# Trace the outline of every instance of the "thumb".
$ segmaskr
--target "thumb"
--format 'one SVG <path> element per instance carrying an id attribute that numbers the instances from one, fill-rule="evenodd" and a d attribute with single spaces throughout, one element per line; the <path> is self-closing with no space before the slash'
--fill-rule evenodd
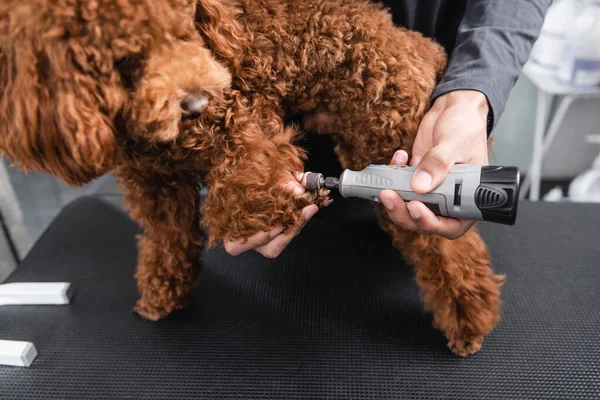
<path id="1" fill-rule="evenodd" d="M 434 132 L 440 116 L 433 108 L 424 117 L 420 123 L 413 147 L 413 151 L 411 164 L 417 166 L 411 180 L 411 187 L 417 193 L 424 194 L 429 192 L 442 182 L 445 177 L 452 166 L 452 162 L 447 160 L 446 155 L 453 153 L 448 149 L 444 149 L 450 146 L 440 143 L 434 147 Z"/>
<path id="2" fill-rule="evenodd" d="M 429 111 L 424 117 L 420 123 L 414 143 L 413 143 L 411 160 L 410 165 L 416 165 L 433 146 L 433 132 L 438 115 L 433 111 Z"/>
<path id="3" fill-rule="evenodd" d="M 416 167 L 415 172 L 411 180 L 411 188 L 417 193 L 424 194 L 429 192 L 438 186 L 446 177 L 451 168 L 454 166 L 455 161 L 452 155 L 455 154 L 454 149 L 446 143 L 442 142 L 425 154 Z"/>

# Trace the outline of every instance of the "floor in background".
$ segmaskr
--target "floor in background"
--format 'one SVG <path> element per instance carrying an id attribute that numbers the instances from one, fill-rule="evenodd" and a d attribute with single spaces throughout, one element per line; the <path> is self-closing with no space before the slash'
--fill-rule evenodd
<path id="1" fill-rule="evenodd" d="M 25 225 L 33 242 L 35 242 L 63 207 L 77 198 L 86 195 L 94 195 L 102 197 L 120 204 L 121 193 L 116 184 L 116 179 L 111 176 L 105 176 L 82 187 L 70 187 L 58 179 L 48 174 L 36 172 L 23 173 L 21 170 L 8 166 L 9 174 L 11 181 L 21 207 Z"/>

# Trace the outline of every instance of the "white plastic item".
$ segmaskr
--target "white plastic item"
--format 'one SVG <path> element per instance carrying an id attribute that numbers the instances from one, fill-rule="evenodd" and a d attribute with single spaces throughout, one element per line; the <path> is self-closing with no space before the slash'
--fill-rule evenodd
<path id="1" fill-rule="evenodd" d="M 37 356 L 37 351 L 33 343 L 24 341 L 0 340 L 0 365 L 26 367 L 30 366 Z"/>
<path id="2" fill-rule="evenodd" d="M 5 305 L 62 305 L 69 304 L 72 296 L 70 283 L 64 282 L 24 282 L 20 283 L 14 283 L 0 284 L 0 306 Z"/>
<path id="3" fill-rule="evenodd" d="M 556 73 L 556 78 L 561 84 L 573 87 L 600 87 L 600 0 L 581 0 L 583 6 L 567 35 L 562 59 Z"/>
<path id="4" fill-rule="evenodd" d="M 561 187 L 557 186 L 552 189 L 544 196 L 543 200 L 546 202 L 559 202 L 563 199 L 564 195 L 563 191 Z"/>
<path id="5" fill-rule="evenodd" d="M 538 67 L 549 72 L 555 72 L 561 62 L 568 33 L 573 27 L 574 22 L 581 9 L 583 4 L 581 0 L 555 0 L 548 10 L 540 34 L 531 51 L 530 56 L 530 60 Z"/>
<path id="6" fill-rule="evenodd" d="M 600 202 L 600 153 L 594 161 L 592 165 L 592 168 L 580 174 L 570 183 L 568 192 L 569 200 L 575 202 L 582 202 L 593 203 Z M 590 135 L 587 139 L 588 142 L 595 143 L 600 143 L 600 135 Z"/>
<path id="7" fill-rule="evenodd" d="M 593 169 L 584 172 L 575 178 L 571 183 L 569 187 L 569 197 L 571 201 L 576 202 L 596 203 L 600 202 L 600 169 L 593 170 Z"/>

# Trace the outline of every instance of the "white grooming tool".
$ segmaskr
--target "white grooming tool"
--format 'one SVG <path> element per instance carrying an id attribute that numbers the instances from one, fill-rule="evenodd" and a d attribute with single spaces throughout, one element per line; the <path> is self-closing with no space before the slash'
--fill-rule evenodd
<path id="1" fill-rule="evenodd" d="M 0 365 L 24 367 L 29 367 L 37 356 L 37 351 L 32 342 L 5 340 L 0 340 Z"/>
<path id="2" fill-rule="evenodd" d="M 71 284 L 67 282 L 19 282 L 13 283 L 0 284 L 0 306 L 7 305 L 64 305 L 69 304 L 72 296 L 71 288 Z M 0 340 L 0 365 L 26 367 L 30 366 L 37 356 L 37 351 L 33 343 L 24 341 Z"/>
<path id="3" fill-rule="evenodd" d="M 62 305 L 69 304 L 72 296 L 70 283 L 64 282 L 19 282 L 15 283 L 0 284 L 0 306 L 5 305 Z"/>

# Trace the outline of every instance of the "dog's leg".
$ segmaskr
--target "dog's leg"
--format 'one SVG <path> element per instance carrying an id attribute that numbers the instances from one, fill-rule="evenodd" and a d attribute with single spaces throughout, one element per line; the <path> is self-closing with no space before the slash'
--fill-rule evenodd
<path id="1" fill-rule="evenodd" d="M 416 271 L 416 280 L 422 292 L 425 310 L 433 312 L 434 326 L 442 331 L 448 340 L 448 345 L 453 352 L 461 356 L 467 356 L 480 350 L 485 335 L 491 332 L 500 319 L 500 289 L 502 278 L 491 270 L 487 247 L 476 230 L 472 229 L 459 239 L 453 241 L 437 236 L 426 236 L 407 231 L 394 224 L 387 215 L 382 207 L 379 207 L 379 221 L 384 230 L 391 234 L 394 245 L 400 249 L 408 262 L 414 266 Z"/>
<path id="2" fill-rule="evenodd" d="M 125 189 L 125 202 L 131 216 L 139 222 L 144 230 L 143 234 L 138 237 L 138 263 L 136 273 L 137 286 L 141 297 L 135 306 L 135 311 L 146 319 L 157 320 L 186 305 L 189 293 L 199 271 L 200 253 L 204 245 L 204 237 L 199 225 L 198 213 L 199 207 L 199 190 L 196 177 L 192 175 L 164 176 L 146 170 L 129 168 L 118 172 L 120 184 Z"/>
<path id="3" fill-rule="evenodd" d="M 400 32 L 390 27 L 388 37 L 396 40 L 396 45 L 381 45 L 365 44 L 362 49 L 352 54 L 353 60 L 347 63 L 347 70 L 338 71 L 319 84 L 327 87 L 322 101 L 315 105 L 311 98 L 304 98 L 301 107 L 314 110 L 305 119 L 306 127 L 323 134 L 333 134 L 337 142 L 336 151 L 343 168 L 359 170 L 372 163 L 389 164 L 395 151 L 403 149 L 410 154 L 420 122 L 429 107 L 431 94 L 443 65 L 444 58 L 439 48 L 416 35 Z M 437 236 L 424 236 L 404 230 L 391 221 L 380 205 L 380 225 L 391 234 L 394 243 L 416 269 L 416 279 L 423 293 L 425 306 L 433 312 L 435 326 L 445 334 L 452 350 L 463 357 L 480 350 L 484 335 L 490 332 L 499 319 L 500 293 L 499 278 L 492 272 L 486 246 L 474 229 L 458 240 L 450 241 Z"/>
<path id="4" fill-rule="evenodd" d="M 474 227 L 459 239 L 450 240 L 437 236 L 427 236 L 405 230 L 391 221 L 382 205 L 378 205 L 379 221 L 381 227 L 391 235 L 394 246 L 401 250 L 406 260 L 415 267 L 417 283 L 422 291 L 425 309 L 433 312 L 434 326 L 442 331 L 448 340 L 448 344 L 452 351 L 461 356 L 467 356 L 476 352 L 481 348 L 484 336 L 490 332 L 499 320 L 501 303 L 500 296 L 501 277 L 494 274 L 491 268 L 487 247 Z M 375 141 L 371 150 L 363 140 L 365 131 L 360 133 L 354 141 L 340 140 L 337 150 L 344 167 L 357 170 L 368 164 L 369 154 L 373 154 L 375 162 L 389 163 L 393 154 L 393 150 L 382 156 Z M 373 128 L 370 136 L 375 138 L 382 133 Z M 406 140 L 407 146 L 411 140 Z"/>
<path id="5" fill-rule="evenodd" d="M 486 245 L 474 228 L 457 240 L 452 241 L 436 236 L 425 236 L 404 230 L 392 222 L 379 204 L 380 224 L 392 236 L 394 245 L 404 253 L 406 260 L 416 267 L 416 279 L 423 293 L 426 308 L 433 312 L 435 326 L 441 330 L 447 338 L 449 347 L 458 355 L 465 356 L 476 353 L 481 347 L 484 335 L 490 332 L 499 320 L 500 294 L 500 278 L 492 272 Z M 410 153 L 412 142 L 411 136 L 386 137 L 388 128 L 381 129 L 375 124 L 368 126 L 358 121 L 353 125 L 361 129 L 353 135 L 348 131 L 342 131 L 344 136 L 338 135 L 336 151 L 344 168 L 359 170 L 371 163 L 389 163 L 393 155 L 395 149 L 405 149 Z"/>

